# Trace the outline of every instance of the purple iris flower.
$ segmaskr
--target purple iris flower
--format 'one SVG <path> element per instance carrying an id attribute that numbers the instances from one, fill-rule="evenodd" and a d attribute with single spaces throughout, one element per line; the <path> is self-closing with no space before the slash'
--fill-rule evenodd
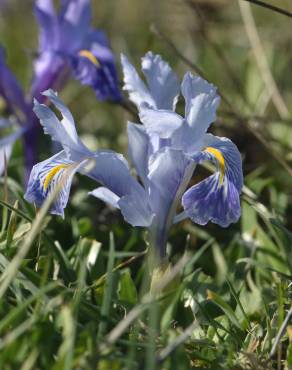
<path id="1" fill-rule="evenodd" d="M 37 143 L 39 127 L 38 119 L 33 113 L 33 96 L 44 102 L 45 98 L 41 92 L 50 88 L 57 90 L 61 88 L 72 71 L 74 76 L 83 84 L 91 86 L 94 90 L 98 99 L 102 101 L 107 99 L 118 103 L 121 99 L 113 55 L 111 51 L 105 34 L 101 31 L 92 29 L 90 25 L 91 13 L 90 0 L 61 0 L 60 14 L 56 14 L 52 0 L 37 0 L 35 6 L 35 14 L 40 26 L 39 52 L 34 67 L 34 75 L 29 96 L 26 97 L 13 74 L 5 63 L 4 51 L 0 48 L 0 94 L 5 100 L 8 114 L 16 116 L 18 124 L 22 127 L 27 177 L 37 158 Z M 3 168 L 4 155 L 0 159 Z"/>
<path id="2" fill-rule="evenodd" d="M 56 89 L 56 81 L 62 82 L 63 77 L 72 70 L 75 77 L 83 84 L 91 86 L 95 92 L 98 99 L 103 101 L 107 99 L 117 102 L 121 101 L 121 95 L 118 86 L 118 80 L 116 72 L 114 57 L 110 49 L 106 35 L 102 31 L 91 28 L 91 17 L 90 0 L 62 0 L 59 14 L 56 13 L 52 0 L 36 0 L 35 13 L 40 27 L 39 56 L 36 61 L 35 66 L 35 77 L 32 88 L 32 95 L 41 99 L 40 92 L 45 90 L 50 87 Z"/>
<path id="3" fill-rule="evenodd" d="M 147 84 L 140 77 L 126 57 L 122 56 L 125 86 L 131 100 L 137 105 L 142 125 L 128 122 L 129 156 L 141 183 L 131 175 L 128 164 L 122 155 L 107 151 L 90 152 L 78 138 L 72 115 L 52 91 L 45 92 L 45 96 L 49 97 L 63 116 L 62 122 L 46 105 L 36 102 L 34 110 L 44 128 L 45 133 L 49 134 L 63 146 L 63 151 L 51 158 L 34 166 L 30 178 L 25 198 L 40 206 L 55 186 L 62 180 L 62 189 L 52 207 L 52 213 L 63 215 L 68 199 L 72 177 L 77 172 L 87 175 L 103 185 L 89 193 L 121 210 L 126 221 L 134 226 L 147 227 L 150 241 L 162 259 L 166 257 L 166 246 L 168 234 L 172 224 L 187 218 L 204 226 L 209 220 L 225 228 L 240 218 L 240 193 L 243 185 L 242 166 L 240 154 L 235 145 L 227 138 L 220 138 L 206 133 L 209 126 L 216 118 L 216 109 L 220 101 L 215 87 L 202 79 L 189 73 L 185 75 L 181 87 L 182 94 L 186 102 L 185 118 L 174 112 L 180 89 L 178 78 L 167 64 L 159 56 L 148 52 L 142 60 L 142 68 Z M 197 165 L 206 160 L 212 161 L 217 168 L 214 174 L 188 189 L 188 185 Z M 177 213 L 180 206 L 184 209 L 182 213 Z"/>

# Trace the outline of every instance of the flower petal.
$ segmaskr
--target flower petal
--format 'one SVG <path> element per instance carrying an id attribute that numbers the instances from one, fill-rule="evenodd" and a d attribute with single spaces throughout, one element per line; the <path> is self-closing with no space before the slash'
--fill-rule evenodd
<path id="1" fill-rule="evenodd" d="M 168 110 L 158 110 L 150 108 L 143 103 L 140 108 L 139 116 L 141 121 L 144 125 L 146 130 L 149 134 L 157 134 L 161 138 L 170 138 L 175 130 L 177 130 L 181 125 L 183 121 L 183 118 L 175 112 Z"/>
<path id="2" fill-rule="evenodd" d="M 156 108 L 161 109 L 170 110 L 174 110 L 176 105 L 180 89 L 179 82 L 177 75 L 173 72 L 168 63 L 163 60 L 160 55 L 156 55 L 149 51 L 142 59 L 142 70 L 146 78 L 151 95 L 156 104 Z"/>
<path id="3" fill-rule="evenodd" d="M 144 189 L 132 176 L 122 156 L 112 152 L 97 152 L 95 156 L 95 167 L 86 174 L 100 183 L 108 190 L 106 192 L 103 188 L 99 188 L 90 194 L 93 195 L 107 202 L 120 209 L 125 219 L 134 226 L 148 226 L 151 222 L 153 216 L 152 211 L 149 205 L 149 197 Z"/>
<path id="4" fill-rule="evenodd" d="M 217 165 L 217 172 L 211 176 L 186 191 L 182 198 L 182 203 L 186 213 L 194 222 L 203 225 L 210 221 L 224 227 L 236 222 L 239 218 L 241 213 L 239 196 L 243 185 L 242 166 L 240 154 L 235 145 L 228 138 L 221 138 L 208 134 L 205 138 L 204 142 L 206 147 L 204 151 L 198 153 L 193 157 L 198 164 L 206 160 L 211 160 Z"/>
<path id="5" fill-rule="evenodd" d="M 104 43 L 106 37 L 101 37 L 98 32 L 91 32 L 88 40 L 84 43 L 84 47 L 87 47 L 88 42 L 88 48 L 80 50 L 77 55 L 71 58 L 72 65 L 75 76 L 82 84 L 91 86 L 94 90 L 98 99 L 102 101 L 108 99 L 117 102 L 121 100 L 121 96 L 118 84 L 118 79 L 116 71 L 114 56 L 109 47 L 108 42 L 105 44 L 99 44 L 100 40 Z"/>
<path id="6" fill-rule="evenodd" d="M 45 134 L 49 134 L 53 140 L 59 142 L 63 147 L 67 153 L 71 153 L 75 151 L 85 153 L 83 154 L 88 154 L 89 152 L 79 139 L 77 134 L 74 121 L 72 115 L 62 102 L 52 90 L 48 90 L 43 95 L 48 96 L 60 111 L 63 117 L 60 122 L 57 117 L 53 111 L 44 104 L 40 104 L 35 100 L 33 109 L 44 129 Z"/>
<path id="7" fill-rule="evenodd" d="M 132 193 L 122 197 L 119 201 L 118 204 L 122 214 L 125 220 L 133 226 L 146 227 L 150 226 L 152 222 L 154 215 L 151 209 L 147 197 L 143 198 L 136 193 Z"/>
<path id="8" fill-rule="evenodd" d="M 40 30 L 39 35 L 40 33 L 39 42 L 39 51 L 51 50 L 56 48 L 58 39 L 57 35 L 59 30 L 58 25 L 57 18 L 55 13 L 54 6 L 52 0 L 37 0 L 35 4 L 34 11 L 36 17 L 39 24 Z"/>
<path id="9" fill-rule="evenodd" d="M 118 202 L 120 199 L 121 198 L 107 188 L 102 186 L 98 188 L 88 193 L 88 194 L 93 196 L 107 203 L 116 208 L 119 208 Z"/>
<path id="10" fill-rule="evenodd" d="M 94 167 L 84 174 L 99 182 L 119 197 L 135 192 L 143 196 L 145 192 L 141 185 L 133 178 L 128 167 L 127 163 L 122 155 L 109 151 L 97 151 L 92 158 L 94 159 Z"/>
<path id="11" fill-rule="evenodd" d="M 35 165 L 32 170 L 30 176 L 26 192 L 24 198 L 29 202 L 34 203 L 39 207 L 42 205 L 51 192 L 60 184 L 61 188 L 52 205 L 50 212 L 64 217 L 64 209 L 67 205 L 72 181 L 75 174 L 80 168 L 86 164 L 86 161 L 74 162 L 68 160 L 64 151 L 62 151 L 48 159 Z"/>
<path id="12" fill-rule="evenodd" d="M 194 76 L 190 73 L 187 73 L 184 77 L 182 84 L 182 93 L 185 99 L 186 103 L 185 114 L 188 125 L 195 129 L 196 138 L 201 137 L 207 130 L 210 124 L 215 121 L 216 117 L 216 112 L 220 99 L 217 94 L 215 86 L 214 86 L 198 76 Z"/>
<path id="13" fill-rule="evenodd" d="M 13 74 L 5 63 L 4 51 L 0 46 L 0 94 L 4 99 L 7 105 L 8 109 L 23 121 L 29 116 L 29 106 L 26 104 L 24 94 L 14 75 Z"/>
<path id="14" fill-rule="evenodd" d="M 152 97 L 148 89 L 142 80 L 139 76 L 135 68 L 129 61 L 125 55 L 121 54 L 121 61 L 123 70 L 124 78 L 124 85 L 123 89 L 128 91 L 130 100 L 139 108 L 142 103 L 146 103 L 150 106 L 155 107 L 155 102 Z"/>
<path id="15" fill-rule="evenodd" d="M 142 180 L 145 186 L 148 182 L 147 176 L 148 172 L 148 157 L 150 148 L 149 147 L 149 137 L 145 131 L 145 128 L 141 125 L 136 124 L 129 122 L 127 128 L 128 136 L 129 148 L 128 150 L 130 159 L 136 170 L 138 175 Z"/>

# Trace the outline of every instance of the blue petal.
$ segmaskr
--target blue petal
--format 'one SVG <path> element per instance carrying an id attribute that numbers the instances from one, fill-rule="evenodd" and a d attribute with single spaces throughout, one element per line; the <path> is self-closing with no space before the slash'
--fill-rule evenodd
<path id="1" fill-rule="evenodd" d="M 120 209 L 123 216 L 125 220 L 133 226 L 145 227 L 149 227 L 153 221 L 154 215 L 148 201 L 148 198 L 139 196 L 136 192 L 125 196 L 120 199 L 118 203 Z"/>
<path id="2" fill-rule="evenodd" d="M 23 121 L 25 121 L 29 115 L 29 109 L 30 107 L 26 104 L 24 94 L 14 75 L 13 74 L 5 63 L 4 51 L 0 46 L 0 94 L 6 102 L 8 109 Z"/>
<path id="3" fill-rule="evenodd" d="M 118 79 L 116 71 L 114 56 L 109 47 L 105 43 L 105 39 L 101 37 L 99 33 L 95 32 L 90 33 L 90 39 L 81 46 L 85 49 L 80 51 L 75 56 L 71 58 L 72 65 L 75 76 L 82 84 L 91 86 L 94 90 L 98 99 L 102 101 L 108 99 L 117 102 L 121 100 L 121 95 L 120 93 Z M 103 44 L 98 44 L 100 39 Z M 88 41 L 90 45 L 86 45 Z M 93 38 L 97 36 L 97 39 Z"/>
<path id="4" fill-rule="evenodd" d="M 34 12 L 40 27 L 39 46 L 39 51 L 43 52 L 43 51 L 55 49 L 57 46 L 59 29 L 57 19 L 55 12 L 54 7 L 52 0 L 37 0 L 35 4 Z"/>
<path id="5" fill-rule="evenodd" d="M 34 64 L 34 77 L 31 88 L 31 95 L 42 102 L 45 100 L 41 93 L 49 88 L 52 88 L 58 91 L 62 85 L 68 71 L 68 67 L 64 56 L 58 53 L 53 50 L 47 50 L 45 51 L 41 51 L 39 55 Z M 54 36 L 50 36 L 51 38 Z"/>
<path id="6" fill-rule="evenodd" d="M 102 186 L 98 188 L 88 193 L 88 194 L 93 196 L 109 204 L 113 207 L 115 208 L 119 208 L 118 202 L 120 199 L 121 198 L 107 188 Z"/>
<path id="7" fill-rule="evenodd" d="M 188 184 L 194 168 L 194 163 L 192 159 L 188 157 L 181 151 L 169 148 L 165 148 L 159 152 L 154 154 L 150 161 L 148 179 L 149 177 L 149 187 L 151 204 L 155 217 L 150 229 L 150 235 L 151 243 L 158 249 L 161 256 L 164 257 L 166 249 L 167 235 L 172 224 L 175 216 L 178 204 L 181 198 L 182 193 Z"/>
<path id="8" fill-rule="evenodd" d="M 217 90 L 214 86 L 198 76 L 194 76 L 190 73 L 187 73 L 184 77 L 182 84 L 182 93 L 186 101 L 185 116 L 189 126 L 195 129 L 196 137 L 202 136 L 207 130 L 210 124 L 215 121 L 216 117 L 216 112 L 220 99 L 217 94 Z"/>
<path id="9" fill-rule="evenodd" d="M 59 142 L 68 153 L 74 154 L 74 152 L 82 153 L 85 155 L 89 153 L 87 149 L 82 143 L 78 137 L 76 130 L 74 121 L 72 116 L 68 109 L 52 90 L 49 90 L 42 94 L 48 97 L 54 103 L 61 113 L 63 117 L 60 122 L 57 117 L 53 111 L 44 104 L 39 104 L 35 99 L 34 111 L 41 123 L 44 129 L 45 134 L 49 134 L 53 140 Z M 74 160 L 74 157 L 71 158 Z"/>
<path id="10" fill-rule="evenodd" d="M 172 111 L 166 110 L 158 110 L 150 108 L 143 103 L 140 108 L 139 116 L 141 121 L 145 126 L 146 130 L 149 134 L 156 134 L 162 139 L 171 137 L 174 131 L 175 131 L 182 125 L 183 119 L 180 115 Z"/>
<path id="11" fill-rule="evenodd" d="M 125 55 L 121 54 L 121 61 L 123 69 L 124 81 L 124 85 L 123 89 L 128 91 L 130 100 L 139 108 L 142 103 L 146 103 L 150 106 L 155 107 L 156 105 L 148 89 L 142 80 L 139 76 L 135 68 L 129 61 Z"/>
<path id="12" fill-rule="evenodd" d="M 97 181 L 114 193 L 119 197 L 135 192 L 143 197 L 145 196 L 145 192 L 141 185 L 133 178 L 128 167 L 127 163 L 122 155 L 109 151 L 97 151 L 94 155 L 94 166 L 89 172 L 83 173 Z"/>
<path id="13" fill-rule="evenodd" d="M 64 209 L 67 205 L 72 181 L 75 174 L 80 168 L 86 164 L 86 161 L 81 161 L 76 163 L 69 160 L 68 159 L 64 151 L 62 151 L 50 158 L 34 166 L 31 172 L 26 192 L 24 198 L 29 202 L 34 203 L 40 208 L 51 192 L 53 192 L 55 188 L 61 184 L 61 189 L 57 195 L 51 207 L 50 213 L 64 216 Z"/>
<path id="14" fill-rule="evenodd" d="M 180 88 L 179 85 L 179 81 L 177 75 L 173 72 L 168 63 L 163 60 L 160 55 L 156 55 L 149 51 L 142 59 L 142 70 L 146 78 L 151 95 L 156 104 L 156 108 L 161 109 L 170 110 L 174 110 L 175 108 L 179 93 Z"/>
<path id="15" fill-rule="evenodd" d="M 104 187 L 99 187 L 88 194 L 92 195 L 101 200 L 120 210 L 125 220 L 133 226 L 148 227 L 151 223 L 153 218 L 153 214 L 149 205 L 147 197 L 142 197 L 138 194 L 136 192 L 119 197 L 114 193 L 108 189 Z"/>
<path id="16" fill-rule="evenodd" d="M 135 226 L 147 226 L 151 223 L 152 217 L 152 211 L 149 205 L 149 197 L 144 189 L 132 176 L 126 162 L 122 156 L 112 152 L 97 152 L 95 155 L 95 167 L 85 174 L 102 184 L 105 188 L 94 190 L 91 194 L 103 200 L 120 209 L 126 221 Z"/>
<path id="17" fill-rule="evenodd" d="M 211 160 L 217 165 L 217 172 L 203 181 L 187 190 L 182 198 L 182 203 L 186 213 L 194 222 L 203 225 L 210 221 L 224 227 L 226 227 L 233 223 L 237 222 L 241 214 L 240 205 L 240 194 L 243 185 L 242 164 L 240 154 L 235 145 L 229 140 L 225 138 L 220 138 L 207 134 L 204 141 L 206 148 L 203 152 L 197 153 L 194 158 L 198 164 L 205 160 Z"/>
<path id="18" fill-rule="evenodd" d="M 149 145 L 150 145 L 149 141 L 149 137 L 145 131 L 144 126 L 128 122 L 127 130 L 128 134 L 128 138 L 129 148 L 128 150 L 130 159 L 136 170 L 138 175 L 139 175 L 145 186 L 148 182 L 147 176 L 148 172 L 148 158 L 150 150 Z"/>

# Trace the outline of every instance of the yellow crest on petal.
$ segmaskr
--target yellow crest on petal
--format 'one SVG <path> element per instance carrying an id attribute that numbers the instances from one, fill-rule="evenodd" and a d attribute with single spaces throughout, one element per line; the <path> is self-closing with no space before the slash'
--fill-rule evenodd
<path id="1" fill-rule="evenodd" d="M 85 50 L 80 50 L 78 54 L 79 54 L 79 56 L 86 58 L 92 62 L 90 63 L 93 63 L 96 67 L 100 67 L 100 64 L 98 60 L 94 55 L 93 53 L 88 50 L 83 49 Z"/>
<path id="2" fill-rule="evenodd" d="M 213 155 L 216 159 L 219 165 L 220 175 L 220 184 L 224 183 L 223 182 L 225 170 L 225 160 L 223 155 L 220 150 L 216 149 L 212 147 L 206 147 L 204 151 L 205 151 Z"/>
<path id="3" fill-rule="evenodd" d="M 56 174 L 61 170 L 68 167 L 68 164 L 61 164 L 52 168 L 48 173 L 45 178 L 43 186 L 44 191 L 46 191 L 51 182 Z"/>

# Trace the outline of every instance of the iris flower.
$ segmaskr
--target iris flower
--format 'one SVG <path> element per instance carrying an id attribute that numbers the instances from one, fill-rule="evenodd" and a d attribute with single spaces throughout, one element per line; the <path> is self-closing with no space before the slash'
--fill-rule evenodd
<path id="1" fill-rule="evenodd" d="M 53 86 L 51 81 L 61 80 L 71 68 L 75 77 L 83 84 L 91 86 L 94 90 L 98 99 L 103 100 L 109 99 L 118 103 L 121 99 L 115 66 L 114 57 L 110 49 L 106 35 L 103 31 L 90 28 L 91 18 L 90 0 L 62 0 L 59 14 L 56 13 L 52 0 L 36 0 L 35 13 L 40 27 L 39 56 L 36 61 L 35 68 L 36 73 L 32 89 L 32 96 L 39 97 L 40 92 L 45 90 Z"/>
<path id="2" fill-rule="evenodd" d="M 38 121 L 32 110 L 34 96 L 43 102 L 46 97 L 42 96 L 41 92 L 50 88 L 60 90 L 71 71 L 82 84 L 90 85 L 94 90 L 99 100 L 109 99 L 115 102 L 120 101 L 121 97 L 119 90 L 113 55 L 110 49 L 106 36 L 102 31 L 91 28 L 90 23 L 91 15 L 90 0 L 62 0 L 59 15 L 55 12 L 52 0 L 37 0 L 35 4 L 35 14 L 40 26 L 39 51 L 34 66 L 34 75 L 29 94 L 26 96 L 5 61 L 4 51 L 0 47 L 0 93 L 6 104 L 7 113 L 17 119 L 18 124 L 22 127 L 25 154 L 26 168 L 29 173 L 36 160 L 38 132 Z M 0 156 L 0 167 L 3 166 L 4 156 Z"/>
<path id="3" fill-rule="evenodd" d="M 44 93 L 52 100 L 63 116 L 61 123 L 47 106 L 36 103 L 35 110 L 46 132 L 63 145 L 64 150 L 53 157 L 37 165 L 33 168 L 25 197 L 29 201 L 41 205 L 47 196 L 62 178 L 64 185 L 52 209 L 53 213 L 63 215 L 68 199 L 72 177 L 75 172 L 81 172 L 103 185 L 89 193 L 119 209 L 127 222 L 134 226 L 146 227 L 149 232 L 149 241 L 163 260 L 166 256 L 166 246 L 169 230 L 174 223 L 189 217 L 193 222 L 204 225 L 210 221 L 226 228 L 240 218 L 240 193 L 243 185 L 242 166 L 240 154 L 235 145 L 227 138 L 222 138 L 206 133 L 209 126 L 215 119 L 219 99 L 214 86 L 201 78 L 190 73 L 186 74 L 180 87 L 178 78 L 162 58 L 149 52 L 142 60 L 142 70 L 146 79 L 146 84 L 124 55 L 122 58 L 125 86 L 131 99 L 137 106 L 142 124 L 128 122 L 129 157 L 140 181 L 132 177 L 126 160 L 119 154 L 106 151 L 91 152 L 84 147 L 77 135 L 71 114 L 52 91 Z M 196 166 L 205 161 L 212 161 L 217 169 L 211 176 L 193 186 L 188 187 Z M 185 118 L 174 112 L 180 89 L 185 100 Z M 86 169 L 89 159 L 93 164 L 90 169 Z M 183 207 L 183 211 L 178 213 L 179 207 Z"/>

